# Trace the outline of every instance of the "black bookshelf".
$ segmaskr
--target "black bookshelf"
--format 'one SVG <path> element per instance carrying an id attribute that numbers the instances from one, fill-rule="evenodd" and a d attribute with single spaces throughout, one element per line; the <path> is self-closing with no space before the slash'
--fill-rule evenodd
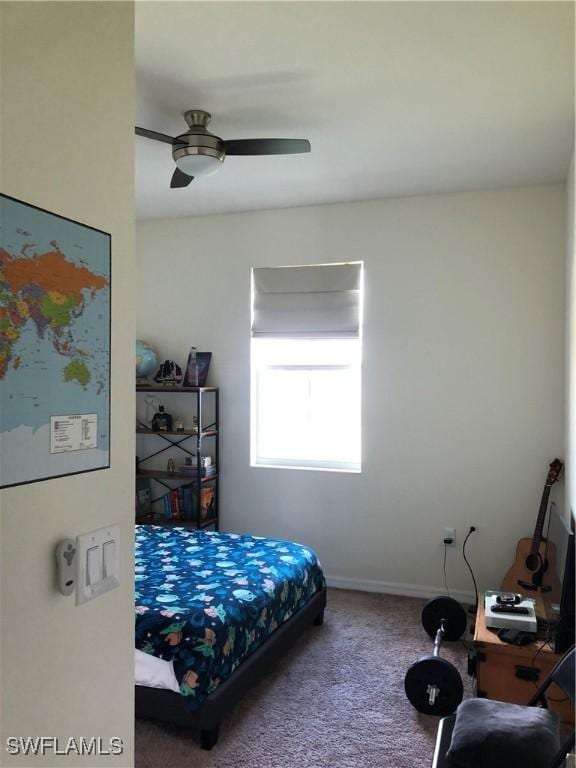
<path id="1" fill-rule="evenodd" d="M 183 430 L 155 431 L 142 421 L 137 421 L 136 436 L 154 437 L 155 448 L 144 453 L 137 449 L 136 474 L 136 523 L 187 527 L 201 529 L 208 528 L 219 529 L 219 484 L 220 466 L 219 443 L 219 387 L 146 386 L 141 384 L 136 387 L 137 393 L 161 393 L 165 395 L 184 394 L 191 398 L 187 414 L 197 419 L 197 426 Z M 186 473 L 161 469 L 150 463 L 174 449 L 192 460 Z M 139 497 L 142 493 L 142 482 L 146 480 L 150 481 L 150 498 L 145 511 L 140 510 Z M 206 470 L 202 465 L 202 457 L 206 454 L 205 441 L 209 441 L 210 452 L 213 457 L 212 470 Z M 206 423 L 205 412 L 211 404 L 213 417 L 210 422 Z M 170 509 L 170 518 L 166 514 L 166 509 Z M 158 511 L 159 504 L 163 506 L 163 511 Z"/>

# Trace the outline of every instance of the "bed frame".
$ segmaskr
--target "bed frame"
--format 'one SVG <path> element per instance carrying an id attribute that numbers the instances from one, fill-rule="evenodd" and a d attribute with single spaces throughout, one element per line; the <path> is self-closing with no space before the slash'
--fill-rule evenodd
<path id="1" fill-rule="evenodd" d="M 135 685 L 135 710 L 137 718 L 158 720 L 200 731 L 201 747 L 209 751 L 217 742 L 220 724 L 224 715 L 248 689 L 257 677 L 273 666 L 281 654 L 292 646 L 294 642 L 305 630 L 311 624 L 318 626 L 322 624 L 326 602 L 326 589 L 324 588 L 313 595 L 309 602 L 288 620 L 279 626 L 251 655 L 246 658 L 230 677 L 208 696 L 198 710 L 191 712 L 186 709 L 181 695 L 172 691 Z"/>

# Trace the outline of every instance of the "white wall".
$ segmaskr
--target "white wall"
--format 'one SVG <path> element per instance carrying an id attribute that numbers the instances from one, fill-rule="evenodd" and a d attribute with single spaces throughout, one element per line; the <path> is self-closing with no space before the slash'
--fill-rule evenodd
<path id="1" fill-rule="evenodd" d="M 101 3 L 1 2 L 2 82 L 1 148 L 2 192 L 107 231 L 112 234 L 112 396 L 111 469 L 4 490 L 0 494 L 1 586 L 1 626 L 0 687 L 2 694 L 0 765 L 103 765 L 128 767 L 133 764 L 133 452 L 133 375 L 134 313 L 133 204 L 134 100 L 133 5 L 125 2 Z M 121 525 L 121 588 L 77 609 L 72 598 L 63 598 L 55 589 L 54 547 L 60 538 L 79 534 L 117 521 Z M 10 736 L 55 736 L 65 745 L 69 737 L 121 737 L 126 752 L 118 757 L 8 756 L 4 740 Z"/>
<path id="2" fill-rule="evenodd" d="M 563 451 L 564 333 L 564 187 L 557 185 L 182 219 L 141 222 L 137 226 L 138 292 L 137 332 L 165 357 L 185 362 L 190 343 L 213 352 L 212 382 L 222 386 L 222 514 L 223 528 L 299 540 L 317 548 L 332 584 L 426 593 L 441 589 L 442 527 L 456 526 L 459 544 L 472 523 L 480 530 L 468 549 L 482 587 L 496 587 L 513 559 L 516 539 L 532 533 L 548 462 Z M 250 267 L 255 266 L 332 262 L 364 259 L 366 284 L 363 386 L 363 473 L 359 475 L 249 468 L 249 363 Z M 458 550 L 449 557 L 449 585 L 467 592 L 471 584 Z"/>
<path id="3" fill-rule="evenodd" d="M 574 152 L 566 183 L 566 275 L 567 297 L 566 330 L 566 353 L 567 357 L 566 404 L 566 501 L 565 508 L 567 519 L 571 511 L 576 515 L 576 271 L 575 267 L 576 257 L 575 227 L 576 215 Z"/>

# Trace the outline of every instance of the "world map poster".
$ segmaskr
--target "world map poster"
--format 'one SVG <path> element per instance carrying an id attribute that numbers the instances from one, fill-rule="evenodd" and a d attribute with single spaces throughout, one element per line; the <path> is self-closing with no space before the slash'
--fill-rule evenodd
<path id="1" fill-rule="evenodd" d="M 111 246 L 109 234 L 35 207 L 0 194 L 0 488 L 110 467 L 110 319 Z"/>

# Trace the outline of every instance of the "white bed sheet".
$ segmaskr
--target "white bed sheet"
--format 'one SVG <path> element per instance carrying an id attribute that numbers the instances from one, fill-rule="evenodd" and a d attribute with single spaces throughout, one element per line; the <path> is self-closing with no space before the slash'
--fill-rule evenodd
<path id="1" fill-rule="evenodd" d="M 135 684 L 147 687 L 172 690 L 177 693 L 180 693 L 179 685 L 174 672 L 172 661 L 167 661 L 135 649 Z"/>

